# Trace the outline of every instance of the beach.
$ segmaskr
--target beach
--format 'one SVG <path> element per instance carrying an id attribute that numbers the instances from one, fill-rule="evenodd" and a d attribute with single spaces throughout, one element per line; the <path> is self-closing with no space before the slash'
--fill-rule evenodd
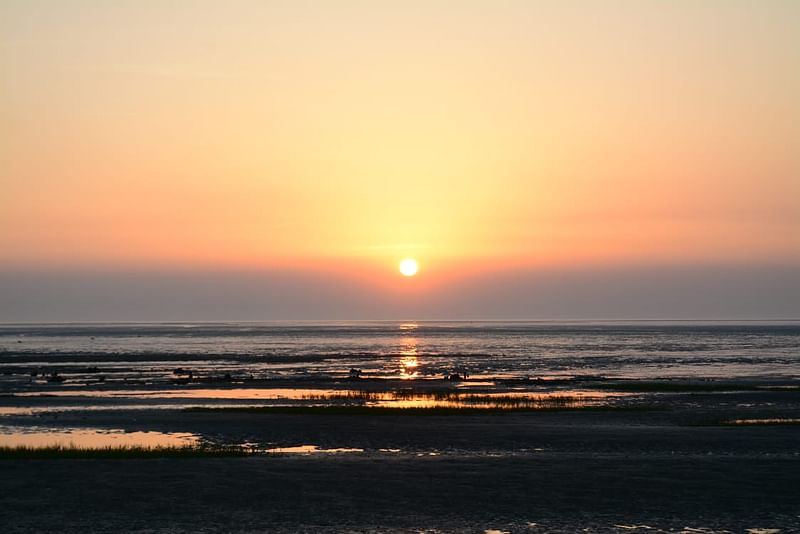
<path id="1" fill-rule="evenodd" d="M 131 336 L 78 328 L 70 335 L 22 337 L 28 351 L 11 346 L 1 356 L 3 392 L 0 396 L 0 519 L 4 532 L 493 532 L 794 532 L 800 527 L 800 391 L 794 354 L 798 337 L 797 327 L 657 327 L 604 330 L 593 325 L 578 333 L 539 327 L 494 332 L 417 327 L 414 358 L 390 346 L 407 347 L 408 330 L 392 325 L 377 333 L 383 344 L 375 349 L 375 331 L 354 333 L 349 327 L 319 335 L 373 348 L 329 351 L 309 326 L 300 341 L 287 345 L 285 331 L 267 326 L 254 337 L 260 342 L 279 336 L 284 349 L 252 349 L 253 337 L 216 334 L 221 345 L 236 344 L 238 352 L 223 357 L 212 349 L 197 350 L 193 336 Z M 520 335 L 531 344 L 566 345 L 547 358 L 527 356 Z M 639 363 L 638 374 L 608 372 L 624 358 Z M 479 355 L 480 346 L 498 351 L 498 338 L 517 350 L 495 356 Z M 97 350 L 105 344 L 128 345 L 126 351 Z M 443 354 L 430 349 L 437 343 L 455 348 Z M 601 336 L 604 348 L 586 342 L 590 335 Z M 547 369 L 535 375 L 528 370 L 534 364 Z"/>
<path id="2" fill-rule="evenodd" d="M 480 532 L 493 529 L 511 532 L 629 532 L 683 531 L 684 526 L 714 532 L 772 528 L 789 533 L 799 528 L 800 424 L 719 424 L 741 418 L 754 422 L 769 415 L 797 413 L 800 394 L 792 389 L 763 391 L 662 394 L 656 409 L 528 412 L 484 415 L 345 415 L 163 410 L 64 412 L 36 417 L 38 425 L 198 433 L 220 441 L 257 443 L 275 448 L 312 444 L 324 452 L 263 453 L 243 458 L 57 458 L 0 460 L 1 520 L 7 532 L 53 531 L 230 532 L 390 532 L 397 531 Z"/>
<path id="3" fill-rule="evenodd" d="M 747 529 L 773 528 L 790 533 L 798 529 L 797 458 L 717 457 L 679 457 L 576 455 L 554 456 L 546 454 L 537 457 L 503 458 L 476 456 L 413 458 L 380 456 L 333 458 L 327 457 L 164 460 L 35 460 L 2 464 L 3 507 L 0 513 L 5 532 L 55 531 L 74 532 L 397 532 L 480 532 L 493 529 L 515 532 L 625 532 L 683 531 L 686 526 L 701 532 L 743 532 Z"/>

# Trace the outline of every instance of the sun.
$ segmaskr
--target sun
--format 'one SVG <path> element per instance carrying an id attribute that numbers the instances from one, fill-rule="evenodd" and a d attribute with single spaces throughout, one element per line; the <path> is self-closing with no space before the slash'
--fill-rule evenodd
<path id="1" fill-rule="evenodd" d="M 407 277 L 414 276 L 418 271 L 418 264 L 416 260 L 411 258 L 405 258 L 400 262 L 399 266 L 399 270 L 401 274 Z"/>

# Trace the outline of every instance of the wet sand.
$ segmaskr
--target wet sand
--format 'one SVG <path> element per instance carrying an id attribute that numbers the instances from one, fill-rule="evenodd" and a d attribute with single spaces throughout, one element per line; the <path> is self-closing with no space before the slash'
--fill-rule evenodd
<path id="1" fill-rule="evenodd" d="M 147 438 L 148 445 L 181 435 L 221 452 L 232 446 L 239 456 L 211 457 L 200 448 L 191 455 L 158 457 L 147 451 L 102 458 L 95 452 L 34 459 L 0 447 L 0 532 L 487 532 L 749 532 L 800 532 L 800 376 L 797 372 L 798 325 L 518 324 L 379 324 L 345 325 L 59 325 L 5 326 L 5 350 L 0 350 L 0 446 L 18 439 L 84 438 L 93 446 Z M 275 454 L 274 450 L 327 452 Z"/>
<path id="2" fill-rule="evenodd" d="M 0 521 L 4 532 L 62 531 L 67 532 L 389 532 L 402 531 L 481 532 L 493 529 L 515 532 L 641 532 L 680 531 L 686 527 L 737 532 L 769 528 L 792 533 L 800 530 L 800 424 L 725 426 L 718 423 L 739 418 L 797 417 L 800 394 L 795 390 L 657 394 L 641 401 L 654 409 L 532 412 L 458 416 L 301 414 L 153 409 L 50 412 L 31 417 L 38 425 L 197 433 L 212 443 L 254 443 L 264 448 L 315 445 L 324 448 L 358 448 L 364 452 L 306 455 L 262 455 L 245 458 L 0 460 Z M 30 416 L 4 418 L 15 423 L 32 420 Z"/>
<path id="3" fill-rule="evenodd" d="M 616 525 L 648 525 L 637 530 L 697 528 L 724 529 L 741 532 L 748 528 L 781 528 L 783 532 L 797 531 L 799 506 L 797 458 L 734 457 L 641 457 L 545 454 L 525 457 L 445 456 L 437 457 L 343 456 L 329 457 L 268 457 L 237 459 L 143 460 L 34 460 L 23 462 L 2 462 L 0 522 L 6 532 L 54 531 L 71 532 L 342 532 L 378 532 L 434 529 L 446 532 L 480 532 L 487 529 L 540 532 L 613 531 L 633 531 Z"/>

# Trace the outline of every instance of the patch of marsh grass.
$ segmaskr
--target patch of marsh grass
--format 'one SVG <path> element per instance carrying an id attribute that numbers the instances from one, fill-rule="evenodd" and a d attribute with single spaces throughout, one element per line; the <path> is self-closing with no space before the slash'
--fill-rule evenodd
<path id="1" fill-rule="evenodd" d="M 252 450 L 238 446 L 216 446 L 198 445 L 146 447 L 142 446 L 120 445 L 93 448 L 87 447 L 81 447 L 70 444 L 68 445 L 55 445 L 43 447 L 19 446 L 0 446 L 0 459 L 38 459 L 61 458 L 95 458 L 118 459 L 153 458 L 196 458 L 249 456 L 253 454 Z"/>
<path id="2" fill-rule="evenodd" d="M 424 401 L 461 404 L 465 408 L 475 405 L 483 405 L 482 408 L 491 407 L 502 408 L 527 407 L 532 409 L 553 407 L 558 408 L 574 407 L 586 405 L 595 399 L 568 395 L 493 395 L 446 391 L 421 392 L 409 390 L 398 390 L 387 392 L 349 391 L 332 394 L 313 394 L 303 395 L 301 399 L 328 402 L 335 402 L 339 401 L 356 403 L 363 402 Z"/>
<path id="3" fill-rule="evenodd" d="M 499 415 L 518 413 L 548 412 L 629 411 L 644 411 L 663 410 L 661 405 L 632 405 L 604 405 L 576 406 L 549 406 L 477 407 L 473 406 L 457 407 L 424 407 L 352 406 L 285 406 L 195 407 L 185 408 L 184 412 L 254 413 L 296 415 L 341 415 L 364 416 L 444 416 Z"/>

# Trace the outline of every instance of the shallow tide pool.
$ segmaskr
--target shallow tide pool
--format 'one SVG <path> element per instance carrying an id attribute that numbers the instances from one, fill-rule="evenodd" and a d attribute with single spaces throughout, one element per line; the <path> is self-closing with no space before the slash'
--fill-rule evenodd
<path id="1" fill-rule="evenodd" d="M 89 448 L 124 447 L 141 447 L 145 448 L 193 446 L 199 444 L 199 437 L 191 433 L 169 433 L 153 431 L 140 432 L 126 432 L 122 430 L 113 429 L 61 428 L 0 426 L 0 447 L 20 447 L 43 448 L 58 446 L 65 447 Z"/>

